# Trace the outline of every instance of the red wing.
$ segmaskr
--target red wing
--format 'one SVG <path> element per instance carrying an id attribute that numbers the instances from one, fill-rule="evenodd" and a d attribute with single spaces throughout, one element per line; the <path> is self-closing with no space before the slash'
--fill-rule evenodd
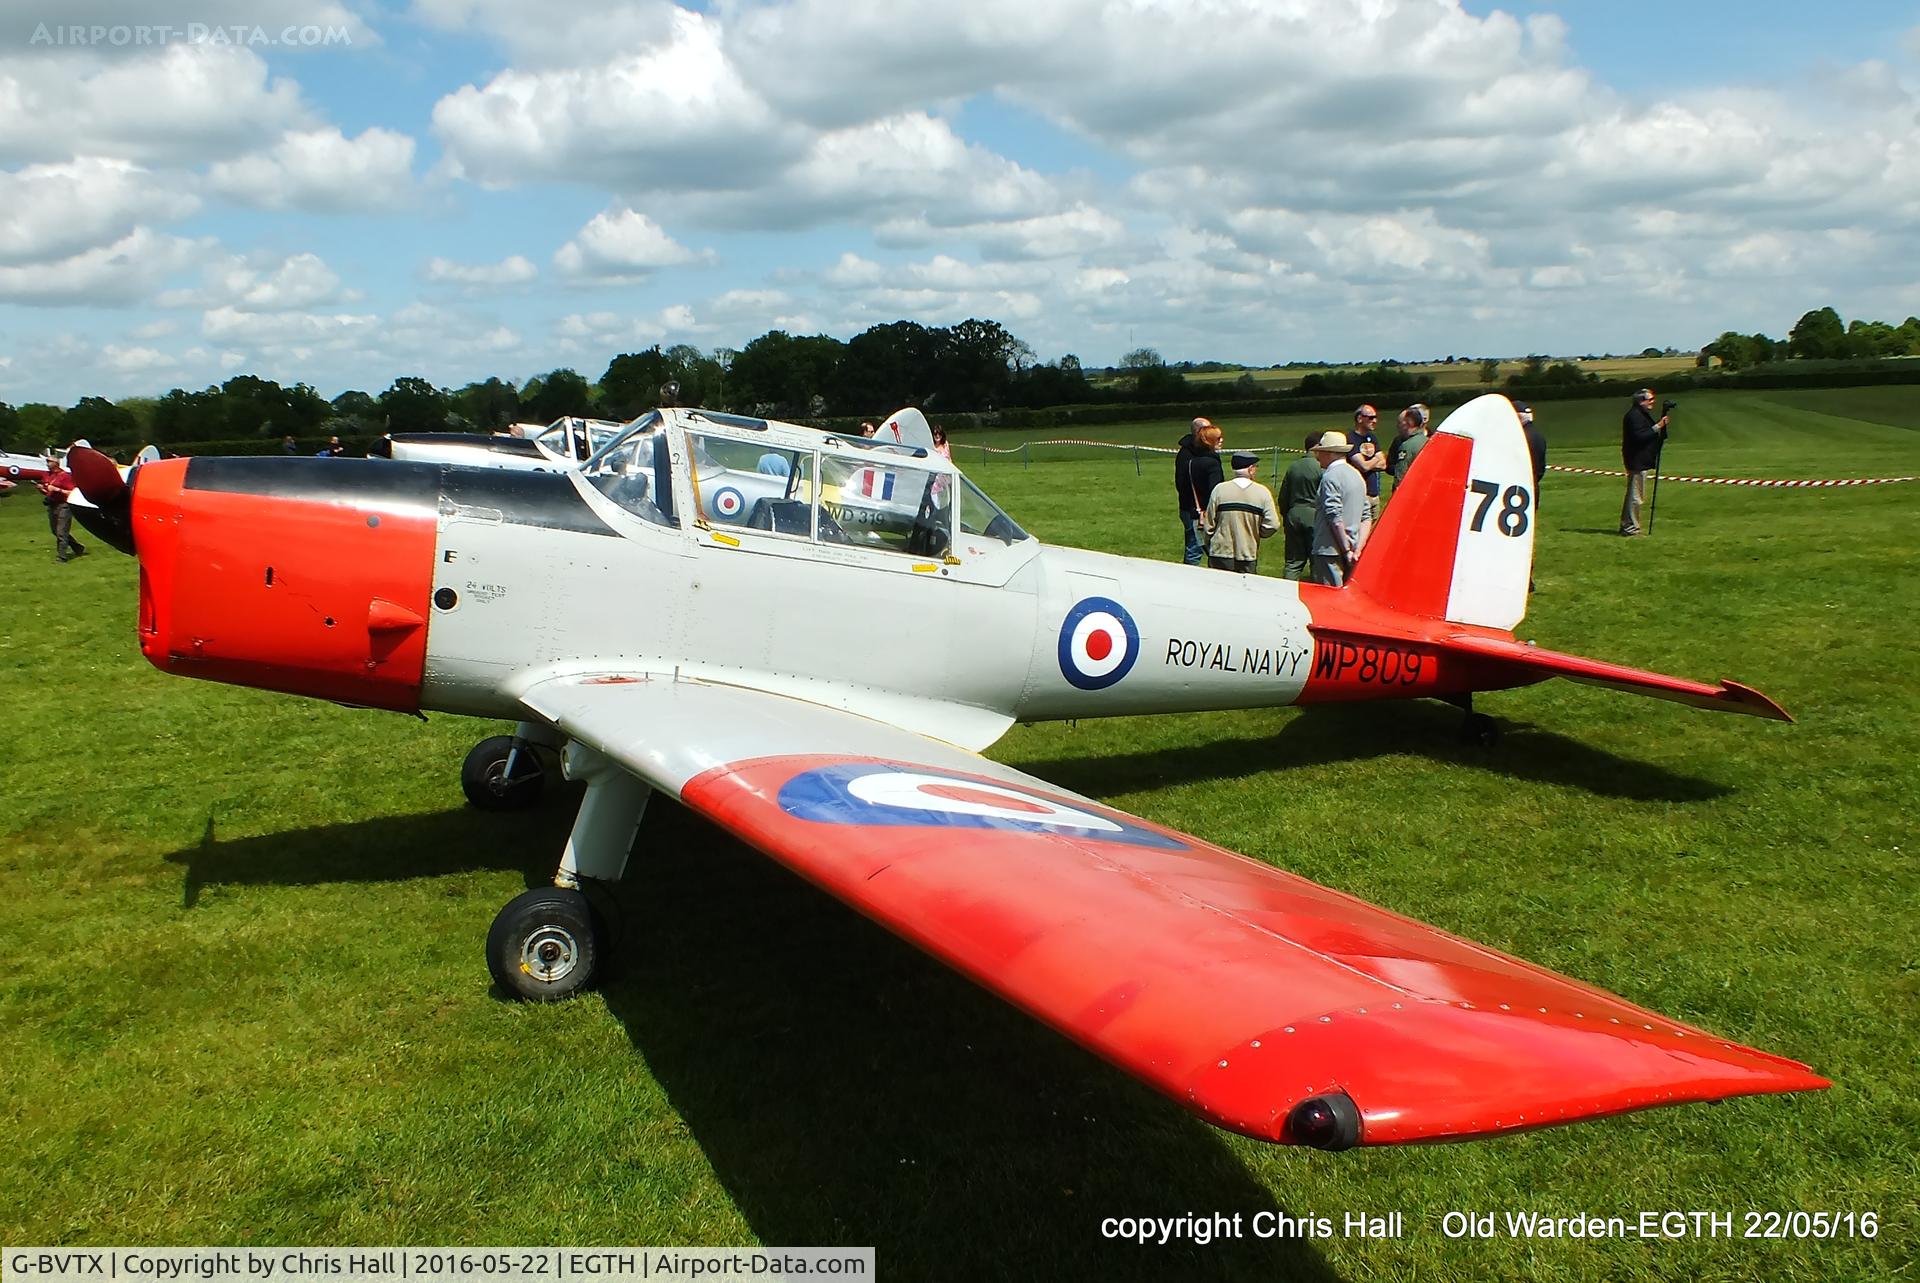
<path id="1" fill-rule="evenodd" d="M 800 756 L 752 760 L 715 768 L 686 785 L 685 802 L 884 925 L 1222 1126 L 1268 1140 L 1288 1140 L 1288 1113 L 1304 1099 L 1342 1090 L 1358 1104 L 1365 1144 L 1480 1136 L 1671 1103 L 1825 1086 L 1801 1065 L 1723 1041 L 1584 985 L 1299 878 L 1078 798 L 894 762 Z"/>
<path id="2" fill-rule="evenodd" d="M 1361 1143 L 1381 1144 L 1487 1135 L 1666 1104 L 1826 1086 L 1803 1066 L 1679 1024 L 1598 990 L 1265 865 L 1100 805 L 979 757 L 839 710 L 750 690 L 686 682 L 565 678 L 531 688 L 527 705 L 896 933 L 1219 1125 L 1267 1140 L 1302 1140 L 1289 1120 L 1303 1101 L 1345 1093 L 1358 1107 Z"/>
<path id="3" fill-rule="evenodd" d="M 1445 648 L 1482 658 L 1496 660 L 1535 672 L 1697 706 L 1791 722 L 1790 714 L 1765 695 L 1749 687 L 1725 680 L 1712 685 L 1543 649 L 1509 639 L 1469 635 L 1447 637 L 1441 644 Z"/>

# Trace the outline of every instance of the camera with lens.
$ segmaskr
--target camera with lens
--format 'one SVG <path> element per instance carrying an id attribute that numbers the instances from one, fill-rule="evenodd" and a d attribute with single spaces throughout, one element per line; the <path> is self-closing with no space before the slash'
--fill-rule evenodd
<path id="1" fill-rule="evenodd" d="M 1672 399 L 1668 399 L 1663 402 L 1663 413 L 1670 413 L 1677 408 L 1678 402 Z"/>

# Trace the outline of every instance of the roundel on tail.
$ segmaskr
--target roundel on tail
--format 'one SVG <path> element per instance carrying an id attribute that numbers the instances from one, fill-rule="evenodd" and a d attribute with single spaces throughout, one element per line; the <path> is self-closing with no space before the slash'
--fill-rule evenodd
<path id="1" fill-rule="evenodd" d="M 1126 676 L 1138 658 L 1140 643 L 1138 630 L 1128 611 L 1116 601 L 1103 597 L 1087 597 L 1075 604 L 1063 619 L 1059 636 L 1058 659 L 1062 675 L 1073 685 L 1084 690 L 1099 690 L 1112 686 Z"/>

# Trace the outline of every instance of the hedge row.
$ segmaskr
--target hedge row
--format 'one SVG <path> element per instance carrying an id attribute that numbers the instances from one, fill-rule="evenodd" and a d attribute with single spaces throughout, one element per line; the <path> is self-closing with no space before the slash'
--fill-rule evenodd
<path id="1" fill-rule="evenodd" d="M 260 456 L 282 454 L 282 436 L 276 436 L 174 443 L 160 447 L 164 454 L 171 456 L 216 455 L 239 456 Z M 349 457 L 364 456 L 379 437 L 377 433 L 363 436 L 341 435 L 341 441 Z M 295 454 L 311 456 L 319 453 L 328 443 L 330 434 L 297 441 Z"/>
<path id="2" fill-rule="evenodd" d="M 1364 401 L 1394 409 L 1415 399 L 1434 406 L 1459 405 L 1492 391 L 1529 401 L 1630 397 L 1645 380 L 1606 380 L 1532 385 L 1429 388 L 1424 395 L 1410 398 L 1405 391 L 1303 397 L 1286 393 L 1220 402 L 1201 400 L 1155 404 L 1103 404 L 938 415 L 939 422 L 950 431 L 983 428 L 1017 429 L 1085 427 L 1150 420 L 1176 421 L 1202 416 L 1216 419 L 1294 413 L 1345 413 Z M 1662 391 L 1817 388 L 1920 383 L 1920 361 L 1902 367 L 1830 365 L 1822 369 L 1785 371 L 1766 367 L 1730 374 L 1715 372 L 1673 373 L 1658 380 Z M 857 419 L 833 419 L 825 422 L 841 432 L 857 429 Z"/>

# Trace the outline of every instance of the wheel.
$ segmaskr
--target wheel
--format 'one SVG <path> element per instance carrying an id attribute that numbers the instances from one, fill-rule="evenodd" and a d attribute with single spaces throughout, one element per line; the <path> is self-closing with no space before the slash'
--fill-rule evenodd
<path id="1" fill-rule="evenodd" d="M 514 737 L 502 735 L 483 740 L 469 752 L 462 767 L 461 784 L 469 803 L 481 810 L 506 811 L 530 808 L 539 802 L 544 791 L 545 770 L 534 747 L 523 744 L 514 756 Z M 509 778 L 507 768 L 510 757 L 513 762 L 513 772 Z"/>
<path id="2" fill-rule="evenodd" d="M 597 930 L 586 898 L 579 891 L 550 887 L 527 891 L 508 903 L 497 915 L 488 934 L 486 949 L 489 968 L 495 981 L 508 993 L 526 1001 L 555 1002 L 571 997 L 591 983 L 597 967 L 599 948 Z"/>
<path id="3" fill-rule="evenodd" d="M 1495 720 L 1486 714 L 1470 713 L 1464 718 L 1460 732 L 1460 738 L 1464 741 L 1476 744 L 1482 747 L 1491 748 L 1499 742 L 1500 730 Z"/>

